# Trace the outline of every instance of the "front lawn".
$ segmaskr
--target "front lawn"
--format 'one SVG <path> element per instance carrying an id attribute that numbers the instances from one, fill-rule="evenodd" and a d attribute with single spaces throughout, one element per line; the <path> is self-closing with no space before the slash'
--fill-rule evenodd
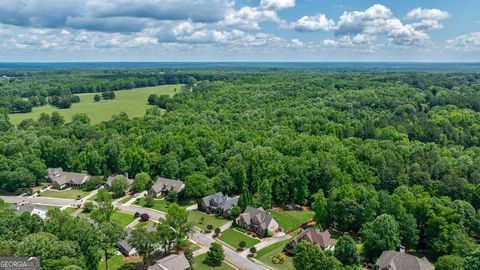
<path id="1" fill-rule="evenodd" d="M 280 227 L 286 232 L 288 232 L 313 219 L 314 213 L 311 211 L 305 211 L 307 210 L 299 211 L 294 211 L 276 210 L 272 210 L 271 212 L 272 216 L 276 219 L 279 224 Z"/>
<path id="2" fill-rule="evenodd" d="M 207 230 L 207 227 L 209 224 L 213 226 L 213 229 L 220 227 L 226 224 L 228 221 L 222 217 L 218 217 L 213 215 L 208 215 L 202 212 L 198 211 L 189 211 L 189 221 L 192 222 L 193 226 L 199 227 L 199 228 L 203 230 Z M 203 217 L 203 221 L 202 223 L 202 219 Z"/>
<path id="3" fill-rule="evenodd" d="M 90 193 L 79 189 L 72 189 L 63 191 L 59 191 L 51 189 L 41 192 L 41 196 L 44 197 L 60 198 L 69 199 L 77 199 L 82 198 L 89 194 Z"/>
<path id="4" fill-rule="evenodd" d="M 62 211 L 67 213 L 70 214 L 71 214 L 77 210 L 79 209 L 77 208 L 70 207 L 65 209 Z"/>
<path id="5" fill-rule="evenodd" d="M 245 241 L 247 250 L 249 248 L 260 242 L 260 240 L 250 237 L 232 228 L 230 228 L 221 233 L 220 240 L 223 241 L 231 246 L 235 248 L 240 248 L 239 244 L 241 241 Z"/>
<path id="6" fill-rule="evenodd" d="M 111 219 L 111 221 L 117 223 L 123 227 L 125 227 L 133 221 L 134 221 L 134 218 L 132 214 L 116 211 L 112 216 Z"/>
<path id="7" fill-rule="evenodd" d="M 285 246 L 290 240 L 286 240 L 286 241 L 279 242 L 265 248 L 261 250 L 257 253 L 256 259 L 276 269 L 283 270 L 293 270 L 295 269 L 293 263 L 293 258 L 288 256 L 283 253 L 283 249 Z M 272 257 L 277 255 L 280 254 L 284 255 L 285 259 L 284 263 L 282 264 L 274 264 L 272 261 Z"/>
<path id="8" fill-rule="evenodd" d="M 152 207 L 148 207 L 165 213 L 166 213 L 170 204 L 169 202 L 164 199 L 155 199 Z M 133 203 L 136 205 L 140 205 L 138 206 L 146 207 L 144 198 L 140 198 Z M 181 201 L 177 202 L 176 202 L 179 206 L 185 208 L 189 206 L 190 204 L 189 202 Z"/>
<path id="9" fill-rule="evenodd" d="M 210 270 L 214 269 L 221 270 L 231 270 L 235 269 L 233 268 L 224 262 L 223 262 L 221 266 L 213 267 L 203 263 L 204 259 L 205 261 L 206 253 L 193 258 L 193 263 L 192 268 L 196 270 Z"/>
<path id="10" fill-rule="evenodd" d="M 128 196 L 119 201 L 120 204 L 123 204 L 127 202 L 133 198 L 133 196 Z"/>

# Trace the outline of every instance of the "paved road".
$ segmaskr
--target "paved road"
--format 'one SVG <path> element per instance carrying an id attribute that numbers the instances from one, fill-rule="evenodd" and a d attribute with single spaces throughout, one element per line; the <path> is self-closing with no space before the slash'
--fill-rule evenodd
<path id="1" fill-rule="evenodd" d="M 8 203 L 20 203 L 25 202 L 33 204 L 41 204 L 46 205 L 59 206 L 61 207 L 66 205 L 70 205 L 78 201 L 77 200 L 71 199 L 54 198 L 40 197 L 28 198 L 30 197 L 9 196 L 0 196 L 1 199 Z"/>

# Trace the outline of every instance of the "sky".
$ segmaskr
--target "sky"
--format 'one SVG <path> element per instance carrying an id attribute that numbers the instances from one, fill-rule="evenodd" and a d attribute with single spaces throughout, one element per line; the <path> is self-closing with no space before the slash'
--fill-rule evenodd
<path id="1" fill-rule="evenodd" d="M 409 62 L 480 61 L 480 0 L 386 0 L 382 1 L 358 0 L 122 0 L 0 0 L 0 62 L 50 62 L 133 61 L 174 62 L 195 61 L 396 61 Z"/>

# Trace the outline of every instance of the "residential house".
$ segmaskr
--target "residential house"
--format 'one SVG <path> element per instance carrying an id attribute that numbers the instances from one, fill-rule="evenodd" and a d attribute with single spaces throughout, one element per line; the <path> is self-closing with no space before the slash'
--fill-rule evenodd
<path id="1" fill-rule="evenodd" d="M 32 215 L 36 214 L 37 215 L 42 219 L 45 220 L 47 216 L 48 209 L 44 207 L 32 205 L 30 204 L 24 204 L 22 205 L 13 205 L 11 206 L 17 215 L 20 215 L 26 212 L 30 213 Z"/>
<path id="2" fill-rule="evenodd" d="M 47 178 L 51 180 L 53 187 L 57 189 L 62 189 L 68 186 L 73 187 L 83 187 L 86 182 L 90 180 L 90 175 L 82 173 L 69 172 L 65 172 L 62 168 L 48 168 L 48 174 Z"/>
<path id="3" fill-rule="evenodd" d="M 216 213 L 223 212 L 223 213 L 228 215 L 228 213 L 232 207 L 237 206 L 239 201 L 239 198 L 231 198 L 221 192 L 218 192 L 218 193 L 211 195 L 202 198 L 200 208 L 204 211 L 208 213 Z"/>
<path id="4" fill-rule="evenodd" d="M 188 261 L 183 253 L 181 254 L 172 254 L 157 261 L 154 265 L 150 266 L 149 266 L 147 270 L 186 270 L 191 268 L 189 261 Z"/>
<path id="5" fill-rule="evenodd" d="M 122 176 L 126 178 L 128 183 L 129 188 L 133 183 L 133 179 L 128 178 L 128 176 L 118 175 L 113 175 L 108 177 L 106 183 L 105 182 L 104 186 L 106 189 L 110 189 L 113 181 L 117 176 Z"/>
<path id="6" fill-rule="evenodd" d="M 137 252 L 135 248 L 129 242 L 133 229 L 129 227 L 125 229 L 127 236 L 123 239 L 118 242 L 117 241 L 117 246 L 120 252 L 125 256 L 132 256 L 137 255 Z M 153 225 L 148 224 L 145 228 L 146 230 L 151 232 L 156 230 L 155 229 Z"/>
<path id="7" fill-rule="evenodd" d="M 376 270 L 389 270 L 393 269 L 398 270 L 434 270 L 434 267 L 430 263 L 425 257 L 419 258 L 413 255 L 408 254 L 403 252 L 393 251 L 383 251 L 374 268 Z"/>
<path id="8" fill-rule="evenodd" d="M 237 225 L 243 228 L 254 232 L 260 236 L 266 236 L 268 231 L 273 232 L 279 228 L 279 225 L 272 215 L 265 211 L 262 207 L 258 208 L 254 208 L 248 205 L 244 212 L 238 217 L 236 221 Z"/>
<path id="9" fill-rule="evenodd" d="M 158 177 L 154 185 L 148 191 L 150 195 L 157 196 L 163 194 L 161 195 L 166 195 L 171 191 L 173 191 L 179 193 L 185 186 L 183 182 L 183 181 L 178 180 L 174 180 L 161 177 Z"/>
<path id="10" fill-rule="evenodd" d="M 319 248 L 323 250 L 334 250 L 334 245 L 330 237 L 331 236 L 328 230 L 323 231 L 323 232 L 318 229 L 310 228 L 305 230 L 298 235 L 289 242 L 289 247 L 287 250 L 288 254 L 294 255 L 294 248 L 296 244 L 302 241 L 307 241 L 311 243 Z"/>

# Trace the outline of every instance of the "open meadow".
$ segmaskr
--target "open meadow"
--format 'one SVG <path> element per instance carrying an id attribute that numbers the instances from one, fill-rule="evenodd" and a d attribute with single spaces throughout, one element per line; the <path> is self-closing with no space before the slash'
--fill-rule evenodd
<path id="1" fill-rule="evenodd" d="M 79 113 L 86 113 L 93 124 L 108 120 L 114 115 L 123 112 L 127 113 L 129 118 L 140 117 L 144 115 L 148 107 L 152 106 L 147 103 L 148 96 L 152 94 L 160 95 L 165 94 L 173 95 L 176 92 L 180 91 L 181 85 L 176 85 L 164 85 L 151 87 L 137 88 L 126 90 L 121 90 L 115 91 L 116 98 L 112 100 L 102 100 L 96 103 L 93 99 L 94 95 L 99 93 L 91 93 L 77 94 L 80 98 L 80 103 L 72 104 L 71 108 L 67 109 L 59 109 L 53 106 L 47 105 L 39 107 L 34 107 L 30 113 L 17 113 L 9 115 L 10 121 L 13 125 L 18 125 L 22 120 L 30 118 L 37 120 L 41 113 L 51 114 L 52 112 L 57 111 L 64 117 L 66 121 L 71 121 L 72 116 Z"/>

